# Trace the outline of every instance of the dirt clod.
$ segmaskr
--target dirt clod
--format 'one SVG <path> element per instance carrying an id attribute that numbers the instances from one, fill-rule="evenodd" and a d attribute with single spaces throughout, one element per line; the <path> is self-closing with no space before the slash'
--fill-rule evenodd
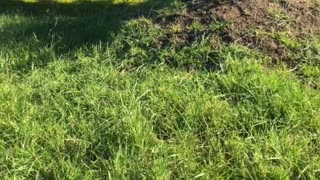
<path id="1" fill-rule="evenodd" d="M 235 19 L 241 16 L 241 14 L 239 8 L 237 7 L 221 6 L 223 7 L 216 8 L 214 12 L 214 15 L 217 16 L 222 19 L 228 21 Z"/>

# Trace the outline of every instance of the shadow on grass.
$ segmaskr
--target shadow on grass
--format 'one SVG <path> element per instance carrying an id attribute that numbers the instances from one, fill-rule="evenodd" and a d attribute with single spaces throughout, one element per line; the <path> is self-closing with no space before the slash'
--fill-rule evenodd
<path id="1" fill-rule="evenodd" d="M 19 48 L 23 50 L 22 46 L 34 46 L 35 49 L 54 44 L 54 53 L 58 56 L 72 52 L 80 48 L 95 44 L 106 43 L 112 41 L 111 35 L 116 34 L 120 31 L 123 20 L 124 21 L 136 18 L 140 16 L 152 16 L 154 10 L 165 6 L 170 1 L 161 1 L 149 0 L 142 3 L 132 4 L 123 3 L 114 4 L 113 0 L 89 1 L 82 0 L 72 3 L 59 3 L 48 0 L 43 0 L 33 3 L 27 3 L 19 1 L 9 0 L 0 1 L 0 31 L 0 45 L 1 49 L 9 49 L 11 50 Z M 41 64 L 45 65 L 48 64 L 44 62 Z"/>

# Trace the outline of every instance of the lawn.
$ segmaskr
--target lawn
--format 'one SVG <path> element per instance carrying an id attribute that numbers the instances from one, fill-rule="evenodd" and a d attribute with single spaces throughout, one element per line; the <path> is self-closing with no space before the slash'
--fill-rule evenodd
<path id="1" fill-rule="evenodd" d="M 262 19 L 254 19 L 249 16 L 255 11 L 244 11 L 240 5 L 238 10 L 227 2 L 213 2 L 212 6 L 201 3 L 190 5 L 191 0 L 150 1 L 37 1 L 29 2 L 2 0 L 0 6 L 0 175 L 4 179 L 293 179 L 317 179 L 320 175 L 320 41 L 318 18 L 320 11 L 317 1 L 311 1 L 301 8 L 310 8 L 310 12 L 295 18 L 295 5 L 282 6 L 281 2 L 274 1 L 274 6 L 267 7 Z M 211 20 L 206 17 L 211 8 L 216 10 Z M 266 26 L 261 25 L 261 21 L 268 22 Z M 249 17 L 252 21 L 243 21 Z M 219 8 L 224 8 L 222 15 Z M 310 28 L 299 28 L 303 25 Z"/>

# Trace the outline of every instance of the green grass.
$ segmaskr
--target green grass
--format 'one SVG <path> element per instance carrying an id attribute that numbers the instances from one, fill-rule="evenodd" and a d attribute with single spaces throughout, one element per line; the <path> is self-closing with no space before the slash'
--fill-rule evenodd
<path id="1" fill-rule="evenodd" d="M 298 179 L 317 179 L 320 175 L 320 89 L 319 41 L 314 40 L 297 70 L 292 72 L 284 63 L 272 64 L 271 59 L 237 44 L 221 44 L 217 46 L 212 44 L 212 39 L 199 37 L 192 45 L 178 46 L 170 43 L 160 46 L 158 40 L 164 37 L 168 30 L 158 27 L 152 20 L 154 12 L 150 13 L 151 8 L 160 12 L 170 12 L 177 4 L 153 7 L 154 1 L 136 6 L 108 4 L 104 7 L 97 7 L 93 4 L 63 5 L 30 4 L 7 6 L 0 6 L 0 176 L 4 179 Z M 87 14 L 73 12 L 74 8 L 83 8 Z M 135 18 L 139 8 L 144 18 Z M 43 6 L 54 12 L 48 15 Z M 114 22 L 113 28 L 107 29 Z M 195 23 L 193 28 L 199 28 Z"/>

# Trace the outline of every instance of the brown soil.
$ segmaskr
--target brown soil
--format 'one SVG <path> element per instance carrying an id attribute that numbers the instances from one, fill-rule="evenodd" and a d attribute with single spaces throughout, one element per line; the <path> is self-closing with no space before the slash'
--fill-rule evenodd
<path id="1" fill-rule="evenodd" d="M 227 1 L 211 0 L 182 0 L 186 5 L 186 11 L 169 16 L 158 20 L 157 22 L 161 27 L 169 29 L 173 26 L 178 25 L 182 27 L 180 31 L 168 33 L 169 38 L 178 43 L 189 43 L 193 41 L 196 35 L 201 33 L 212 34 L 217 37 L 222 41 L 228 43 L 237 43 L 246 46 L 250 48 L 257 49 L 270 56 L 276 58 L 284 59 L 288 58 L 288 51 L 290 51 L 290 47 L 285 46 L 274 37 L 281 32 L 290 35 L 290 38 L 297 39 L 303 39 L 307 37 L 320 36 L 320 14 L 319 9 L 320 5 L 318 0 L 232 0 Z M 209 26 L 214 22 L 228 22 L 227 27 L 213 33 Z M 203 30 L 199 33 L 188 28 L 194 21 L 202 23 Z"/>

